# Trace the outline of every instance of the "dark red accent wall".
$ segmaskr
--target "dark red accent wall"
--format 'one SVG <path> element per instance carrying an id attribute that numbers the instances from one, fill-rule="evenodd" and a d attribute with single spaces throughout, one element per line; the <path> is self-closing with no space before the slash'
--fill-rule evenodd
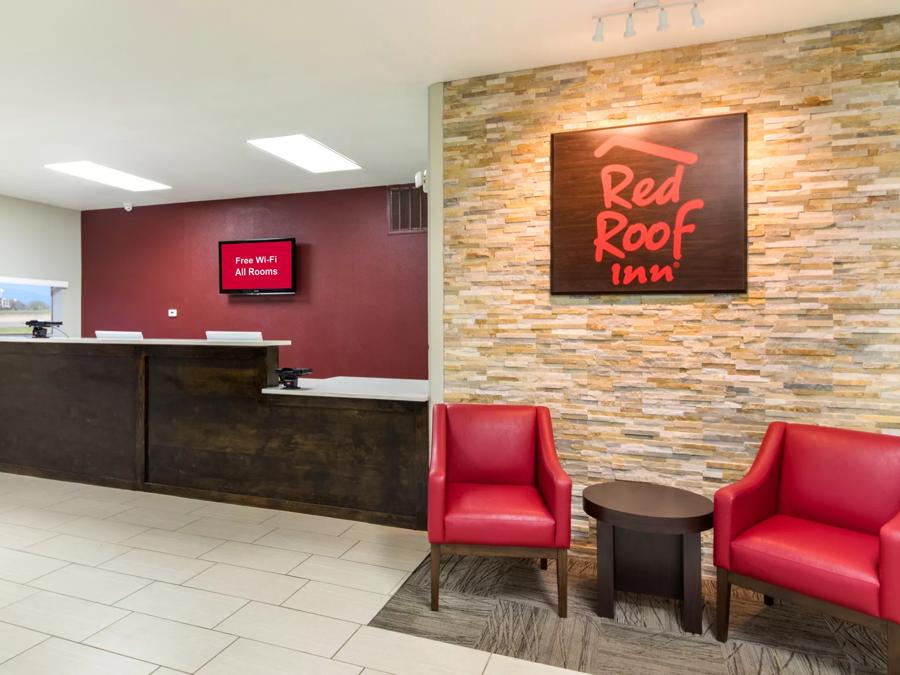
<path id="1" fill-rule="evenodd" d="M 281 350 L 281 365 L 314 368 L 314 377 L 353 376 L 427 379 L 427 351 L 426 238 L 424 234 L 388 235 L 386 187 L 369 188 L 143 207 L 90 211 L 82 213 L 82 334 L 92 337 L 95 330 L 141 330 L 147 338 L 203 338 L 205 330 L 261 330 L 267 339 L 291 339 L 294 345 Z M 232 297 L 219 294 L 217 244 L 220 240 L 294 236 L 298 242 L 298 293 L 292 296 Z M 168 308 L 178 308 L 178 318 L 167 318 Z"/>

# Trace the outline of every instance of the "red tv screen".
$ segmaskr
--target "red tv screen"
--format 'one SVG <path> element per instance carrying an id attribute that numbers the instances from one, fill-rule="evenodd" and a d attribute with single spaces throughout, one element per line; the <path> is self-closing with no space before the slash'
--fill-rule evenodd
<path id="1" fill-rule="evenodd" d="M 280 294 L 296 292 L 295 264 L 296 260 L 296 243 L 294 238 L 282 238 L 278 239 L 267 239 L 219 242 L 219 285 L 220 293 L 231 294 Z"/>

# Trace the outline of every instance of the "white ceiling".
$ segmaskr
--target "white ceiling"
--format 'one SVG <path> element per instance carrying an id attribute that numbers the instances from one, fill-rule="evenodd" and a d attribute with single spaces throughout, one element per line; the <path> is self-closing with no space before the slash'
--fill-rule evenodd
<path id="1" fill-rule="evenodd" d="M 450 79 L 773 32 L 900 12 L 900 0 L 706 0 L 700 5 L 707 26 L 689 30 L 689 6 L 670 10 L 670 31 L 655 32 L 656 15 L 637 15 L 637 38 L 623 39 L 624 19 L 607 22 L 605 43 L 592 43 L 592 15 L 629 7 L 625 0 L 0 0 L 0 193 L 76 209 L 111 207 L 128 200 L 137 205 L 319 190 L 407 182 L 426 162 L 426 87 L 431 83 Z M 250 147 L 244 140 L 295 133 L 310 135 L 360 163 L 363 171 L 313 175 Z M 45 170 L 44 163 L 89 160 L 173 186 L 165 192 L 129 193 Z"/>

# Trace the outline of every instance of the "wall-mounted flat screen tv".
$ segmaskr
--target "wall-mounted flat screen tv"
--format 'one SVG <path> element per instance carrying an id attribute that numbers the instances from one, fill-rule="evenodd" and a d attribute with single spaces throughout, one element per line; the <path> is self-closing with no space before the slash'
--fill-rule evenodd
<path id="1" fill-rule="evenodd" d="M 296 242 L 294 238 L 260 239 L 219 242 L 219 291 L 224 294 L 264 295 L 277 294 L 291 294 L 296 292 Z"/>

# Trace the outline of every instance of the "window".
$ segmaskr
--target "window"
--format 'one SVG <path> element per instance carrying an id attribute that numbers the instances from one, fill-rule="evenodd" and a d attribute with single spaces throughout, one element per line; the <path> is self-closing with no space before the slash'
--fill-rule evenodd
<path id="1" fill-rule="evenodd" d="M 29 320 L 52 321 L 60 312 L 59 291 L 68 286 L 67 282 L 7 277 L 0 277 L 0 337 L 8 336 L 31 335 L 31 328 L 25 325 Z"/>
<path id="2" fill-rule="evenodd" d="M 423 232 L 427 230 L 427 197 L 422 189 L 411 186 L 397 186 L 388 188 L 389 234 Z"/>

